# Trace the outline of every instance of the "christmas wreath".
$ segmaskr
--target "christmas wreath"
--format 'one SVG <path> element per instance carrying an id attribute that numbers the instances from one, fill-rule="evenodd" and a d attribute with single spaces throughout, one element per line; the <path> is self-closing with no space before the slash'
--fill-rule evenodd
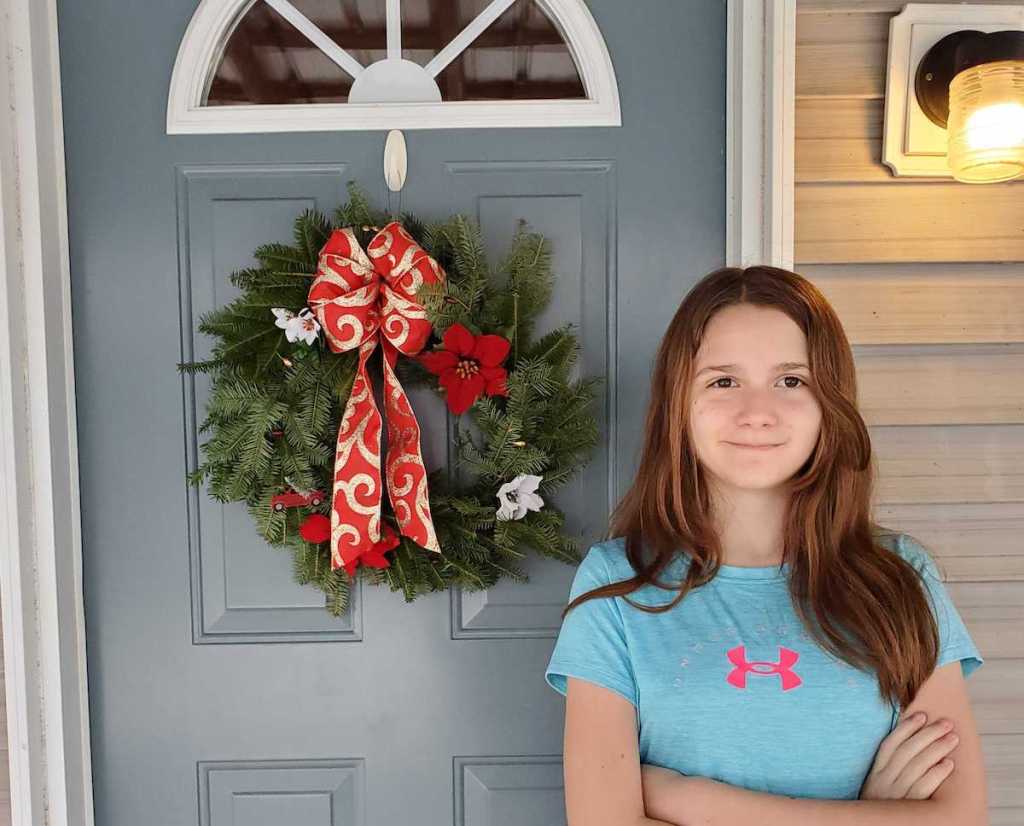
<path id="1" fill-rule="evenodd" d="M 293 551 L 295 580 L 322 588 L 333 616 L 346 610 L 350 585 L 357 575 L 404 593 L 405 602 L 454 584 L 471 591 L 486 589 L 505 576 L 522 583 L 529 579 L 516 565 L 524 546 L 565 563 L 580 563 L 578 540 L 565 532 L 563 514 L 550 503 L 550 494 L 583 468 L 599 435 L 590 409 L 600 377 L 572 377 L 579 346 L 571 323 L 535 338 L 534 321 L 551 297 L 552 282 L 550 242 L 521 220 L 505 258 L 492 274 L 477 224 L 461 215 L 429 225 L 404 212 L 398 220 L 372 208 L 358 185 L 348 184 L 348 202 L 336 209 L 333 222 L 313 209 L 295 219 L 293 245 L 267 243 L 254 250 L 259 265 L 230 274 L 239 297 L 199 318 L 198 331 L 216 337 L 208 359 L 177 364 L 182 374 L 210 373 L 211 388 L 201 432 L 212 434 L 202 447 L 203 460 L 186 478 L 219 502 L 244 501 L 265 541 Z M 420 448 L 420 429 L 403 387 L 415 385 L 434 387 L 453 415 L 453 468 L 425 471 Z M 386 440 L 381 450 L 382 420 L 372 389 L 373 375 L 381 375 Z M 383 451 L 388 496 L 384 497 L 380 470 Z"/>

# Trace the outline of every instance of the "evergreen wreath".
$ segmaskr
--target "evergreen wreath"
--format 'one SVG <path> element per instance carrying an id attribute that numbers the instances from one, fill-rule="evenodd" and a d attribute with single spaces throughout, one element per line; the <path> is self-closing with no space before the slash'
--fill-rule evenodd
<path id="1" fill-rule="evenodd" d="M 431 553 L 397 530 L 398 522 L 388 496 L 381 496 L 380 529 L 396 543 L 374 563 L 332 568 L 329 523 L 336 438 L 358 370 L 359 349 L 332 353 L 307 305 L 320 254 L 333 231 L 348 227 L 363 249 L 374 233 L 394 218 L 372 208 L 359 186 L 349 181 L 348 202 L 335 210 L 332 223 L 316 210 L 307 210 L 294 221 L 294 245 L 267 243 L 254 250 L 259 265 L 234 272 L 229 279 L 242 293 L 227 305 L 202 315 L 197 330 L 216 338 L 209 359 L 177 364 L 180 374 L 210 373 L 212 384 L 201 432 L 213 434 L 202 446 L 204 460 L 186 476 L 190 485 L 208 483 L 207 494 L 221 502 L 244 501 L 261 535 L 271 545 L 292 550 L 295 580 L 323 589 L 330 614 L 344 613 L 355 574 L 403 593 L 405 601 L 455 585 L 472 592 L 490 587 L 504 576 L 521 583 L 530 580 L 515 564 L 525 556 L 521 545 L 568 564 L 580 563 L 578 541 L 564 531 L 564 514 L 544 500 L 586 465 L 599 434 L 590 406 L 601 377 L 571 377 L 579 346 L 572 323 L 535 338 L 534 321 L 549 301 L 553 283 L 550 242 L 521 219 L 506 257 L 492 275 L 478 225 L 461 214 L 430 225 L 405 212 L 399 220 L 406 233 L 443 269 L 444 279 L 422 284 L 415 296 L 432 326 L 431 340 L 418 357 L 398 357 L 393 371 L 405 387 L 430 385 L 453 410 L 468 409 L 469 425 L 457 414 L 453 426 L 454 468 L 429 471 L 429 509 L 441 553 Z M 460 386 L 461 368 L 445 371 L 472 342 L 499 342 L 507 339 L 503 369 L 480 360 L 480 370 L 490 376 L 480 394 Z"/>

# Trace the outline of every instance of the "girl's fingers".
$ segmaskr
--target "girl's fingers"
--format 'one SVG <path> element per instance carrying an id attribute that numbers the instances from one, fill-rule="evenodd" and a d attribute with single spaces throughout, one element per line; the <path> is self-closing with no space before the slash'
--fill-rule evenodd
<path id="1" fill-rule="evenodd" d="M 914 783 L 906 794 L 906 798 L 921 800 L 930 798 L 939 785 L 951 774 L 954 768 L 954 762 L 948 758 L 941 761 L 927 771 L 918 781 Z"/>
<path id="2" fill-rule="evenodd" d="M 896 750 L 925 724 L 924 718 L 919 720 L 911 716 L 902 719 L 894 729 L 881 743 L 875 758 L 875 766 L 879 769 L 885 769 L 889 764 Z"/>
<path id="3" fill-rule="evenodd" d="M 947 734 L 947 730 L 938 723 L 932 723 L 913 733 L 905 740 L 898 744 L 886 767 L 886 771 L 889 776 L 894 778 L 899 776 L 914 758 L 939 738 Z"/>
<path id="4" fill-rule="evenodd" d="M 934 767 L 941 764 L 942 759 L 948 755 L 956 746 L 956 742 L 947 737 L 942 737 L 932 743 L 908 761 L 894 782 L 894 784 L 905 796 L 917 781 L 924 776 Z"/>

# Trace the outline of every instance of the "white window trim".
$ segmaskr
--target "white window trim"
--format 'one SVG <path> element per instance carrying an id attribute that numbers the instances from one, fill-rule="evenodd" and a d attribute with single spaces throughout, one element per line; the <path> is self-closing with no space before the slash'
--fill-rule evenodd
<path id="1" fill-rule="evenodd" d="M 0 48 L 0 107 L 10 116 L 0 120 L 0 532 L 3 565 L 0 571 L 12 826 L 90 826 L 94 825 L 83 596 L 67 216 L 58 47 L 56 0 L 0 0 Z M 729 25 L 727 107 L 730 263 L 784 262 L 792 256 L 792 179 L 785 141 L 792 145 L 792 120 L 776 121 L 792 107 L 793 0 L 728 0 Z M 744 52 L 760 51 L 760 42 L 772 43 L 767 61 L 743 61 Z M 779 258 L 743 258 L 756 250 L 778 250 Z M 759 147 L 766 123 L 770 124 L 771 139 Z"/>
<path id="2" fill-rule="evenodd" d="M 190 21 L 180 45 L 170 83 L 166 128 L 167 134 L 192 134 L 312 131 L 502 127 L 621 126 L 621 116 L 618 89 L 613 65 L 602 35 L 583 0 L 536 0 L 562 35 L 579 70 L 587 99 L 485 101 L 452 101 L 421 103 L 371 103 L 242 105 L 204 107 L 200 102 L 232 29 L 255 0 L 202 0 Z"/>

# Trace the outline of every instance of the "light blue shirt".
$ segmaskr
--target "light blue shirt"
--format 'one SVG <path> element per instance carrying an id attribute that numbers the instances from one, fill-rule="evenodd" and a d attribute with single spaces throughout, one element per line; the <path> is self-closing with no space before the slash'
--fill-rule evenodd
<path id="1" fill-rule="evenodd" d="M 850 666 L 827 653 L 804 631 L 787 590 L 788 566 L 748 567 L 723 565 L 712 582 L 689 593 L 673 610 L 658 614 L 643 613 L 620 597 L 590 599 L 566 614 L 544 676 L 548 684 L 564 695 L 567 675 L 597 683 L 625 697 L 636 707 L 640 761 L 754 790 L 797 797 L 856 799 L 882 739 L 895 727 L 902 709 L 880 696 L 876 675 Z M 923 547 L 907 534 L 882 534 L 877 540 L 909 561 L 923 576 L 941 637 L 937 667 L 959 659 L 965 678 L 984 662 L 946 590 L 934 561 Z M 570 590 L 570 600 L 596 587 L 635 576 L 625 554 L 623 538 L 593 544 L 578 568 Z M 636 604 L 664 605 L 677 593 L 647 585 L 628 595 Z M 661 578 L 666 584 L 680 581 L 690 560 L 680 553 Z"/>

